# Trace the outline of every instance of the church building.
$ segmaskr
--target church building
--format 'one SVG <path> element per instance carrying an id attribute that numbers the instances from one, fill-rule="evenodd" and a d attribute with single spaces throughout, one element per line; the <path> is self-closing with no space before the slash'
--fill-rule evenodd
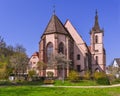
<path id="1" fill-rule="evenodd" d="M 48 63 L 51 56 L 51 55 L 61 53 L 65 55 L 68 60 L 71 60 L 71 64 L 69 66 L 65 67 L 65 76 L 68 76 L 68 74 L 71 68 L 77 71 L 82 75 L 84 75 L 85 72 L 89 70 L 89 71 L 93 73 L 96 71 L 105 71 L 106 61 L 106 56 L 104 46 L 103 38 L 104 34 L 104 30 L 101 29 L 99 25 L 98 18 L 98 13 L 96 12 L 95 16 L 94 25 L 91 30 L 90 33 L 90 43 L 89 47 L 86 43 L 78 33 L 77 31 L 70 21 L 71 20 L 67 20 L 64 25 L 60 20 L 56 15 L 57 14 L 53 14 L 46 28 L 43 33 L 39 42 L 39 50 L 36 55 L 36 54 L 31 56 L 30 63 L 29 63 L 32 69 L 33 67 L 31 66 L 33 66 L 35 62 L 33 64 L 32 59 L 34 62 L 36 58 L 33 57 L 36 56 L 37 56 L 37 59 L 39 58 L 39 60 L 35 63 L 39 62 L 38 61 L 43 62 L 46 64 L 46 67 L 42 68 L 43 69 L 39 72 L 38 72 L 40 76 L 47 76 L 47 72 L 50 71 L 54 73 L 52 74 L 56 77 L 60 77 L 62 75 L 63 71 L 64 70 L 59 70 L 57 66 L 52 67 L 52 68 L 47 66 L 49 66 Z M 34 70 L 37 66 L 37 64 L 35 68 L 34 66 Z M 36 70 L 38 71 L 37 68 Z"/>

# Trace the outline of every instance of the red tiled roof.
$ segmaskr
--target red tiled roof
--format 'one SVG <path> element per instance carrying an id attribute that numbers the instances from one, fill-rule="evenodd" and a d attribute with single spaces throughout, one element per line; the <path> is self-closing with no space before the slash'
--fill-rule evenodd
<path id="1" fill-rule="evenodd" d="M 91 52 L 91 46 L 88 46 L 89 51 Z"/>
<path id="2" fill-rule="evenodd" d="M 35 54 L 34 52 L 32 56 L 38 56 L 39 58 L 39 52 L 35 52 Z"/>

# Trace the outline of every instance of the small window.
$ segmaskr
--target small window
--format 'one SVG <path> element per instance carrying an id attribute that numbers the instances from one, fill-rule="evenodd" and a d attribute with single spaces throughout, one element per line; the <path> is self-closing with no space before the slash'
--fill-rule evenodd
<path id="1" fill-rule="evenodd" d="M 95 39 L 95 43 L 98 43 L 98 36 L 96 34 Z"/>
<path id="2" fill-rule="evenodd" d="M 98 52 L 98 50 L 95 50 L 95 52 Z"/>
<path id="3" fill-rule="evenodd" d="M 64 54 L 64 44 L 61 42 L 59 45 L 58 53 L 60 53 Z"/>
<path id="4" fill-rule="evenodd" d="M 77 60 L 80 60 L 80 54 L 77 55 Z"/>
<path id="5" fill-rule="evenodd" d="M 79 65 L 77 65 L 77 71 L 80 72 L 81 68 L 81 66 Z"/>
<path id="6" fill-rule="evenodd" d="M 34 59 L 37 57 L 33 56 L 33 60 Z"/>
<path id="7" fill-rule="evenodd" d="M 33 64 L 36 64 L 36 62 L 33 62 Z"/>

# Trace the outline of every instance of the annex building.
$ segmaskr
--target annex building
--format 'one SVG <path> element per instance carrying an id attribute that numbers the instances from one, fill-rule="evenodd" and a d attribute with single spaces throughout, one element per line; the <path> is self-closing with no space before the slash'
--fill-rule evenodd
<path id="1" fill-rule="evenodd" d="M 37 73 L 41 76 L 47 76 L 47 72 L 50 71 L 52 71 L 53 72 L 55 77 L 59 77 L 62 76 L 63 70 L 59 70 L 57 66 L 49 67 L 49 65 L 48 63 L 50 59 L 51 55 L 61 53 L 65 55 L 67 59 L 71 60 L 71 64 L 66 66 L 64 71 L 67 77 L 69 72 L 69 71 L 71 68 L 78 71 L 80 74 L 84 74 L 88 70 L 92 72 L 99 71 L 105 71 L 106 61 L 106 56 L 104 46 L 103 38 L 104 34 L 104 30 L 101 29 L 99 25 L 97 12 L 96 12 L 94 20 L 94 24 L 90 32 L 90 45 L 87 45 L 86 43 L 78 33 L 77 31 L 70 21 L 71 20 L 67 20 L 64 25 L 60 20 L 56 14 L 53 14 L 44 31 L 39 42 L 39 51 L 34 53 L 31 57 L 29 63 L 30 68 L 36 70 Z M 42 69 L 40 72 L 37 70 L 37 62 L 41 61 L 40 62 L 42 61 L 48 65 Z"/>

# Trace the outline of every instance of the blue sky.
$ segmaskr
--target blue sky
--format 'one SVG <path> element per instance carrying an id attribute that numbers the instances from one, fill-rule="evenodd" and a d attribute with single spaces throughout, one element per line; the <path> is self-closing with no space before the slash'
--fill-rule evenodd
<path id="1" fill-rule="evenodd" d="M 16 44 L 20 44 L 24 46 L 27 50 L 28 57 L 29 56 L 30 56 L 36 51 L 38 51 L 38 43 L 40 40 L 40 38 L 46 27 L 53 13 L 53 6 L 55 3 L 56 9 L 55 7 L 56 13 L 56 14 L 63 23 L 64 24 L 67 18 L 68 19 L 69 19 L 87 44 L 90 45 L 90 37 L 89 32 L 92 27 L 93 27 L 94 21 L 95 11 L 97 8 L 99 17 L 99 23 L 101 28 L 104 28 L 104 45 L 106 50 L 107 58 L 107 65 L 111 63 L 113 59 L 113 58 L 117 58 L 120 57 L 120 0 L 0 0 L 0 36 L 2 36 L 8 45 L 12 45 L 15 46 Z"/>

